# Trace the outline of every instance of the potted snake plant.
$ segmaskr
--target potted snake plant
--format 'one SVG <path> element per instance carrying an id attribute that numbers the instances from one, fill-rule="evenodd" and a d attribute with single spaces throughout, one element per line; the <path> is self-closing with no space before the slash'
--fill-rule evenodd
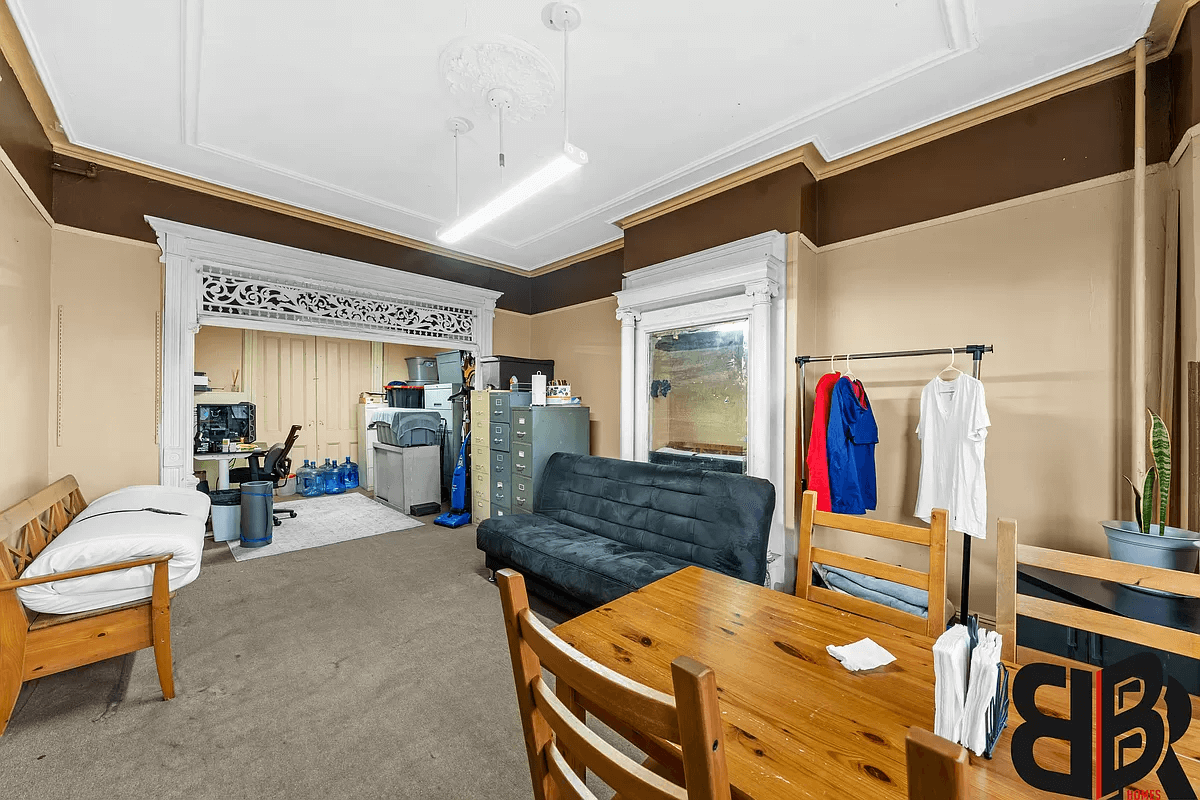
<path id="1" fill-rule="evenodd" d="M 1196 573 L 1200 552 L 1200 533 L 1173 527 L 1167 525 L 1172 472 L 1171 443 L 1168 430 L 1162 420 L 1153 411 L 1146 409 L 1149 416 L 1149 447 L 1153 462 L 1148 469 L 1143 486 L 1140 490 L 1132 481 L 1126 478 L 1134 492 L 1136 521 L 1109 521 L 1101 523 L 1107 536 L 1110 558 L 1124 562 Z M 1157 525 L 1153 520 L 1156 509 L 1158 513 Z"/>

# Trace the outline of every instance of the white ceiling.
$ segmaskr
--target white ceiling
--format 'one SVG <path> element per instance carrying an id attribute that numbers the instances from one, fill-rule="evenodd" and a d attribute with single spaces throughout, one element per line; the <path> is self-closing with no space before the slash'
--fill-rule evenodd
<path id="1" fill-rule="evenodd" d="M 461 251 L 529 270 L 617 238 L 613 220 L 810 140 L 831 160 L 1125 50 L 1146 30 L 1155 0 L 577 0 L 584 24 L 570 39 L 570 140 L 590 154 L 589 166 L 459 245 Z M 78 144 L 426 241 L 455 216 L 453 146 L 444 124 L 451 115 L 469 116 L 476 128 L 461 141 L 463 211 L 490 200 L 500 188 L 496 125 L 450 95 L 437 68 L 441 48 L 462 35 L 507 34 L 528 41 L 562 69 L 561 35 L 542 26 L 543 0 L 112 0 L 7 0 L 69 138 Z M 506 127 L 507 181 L 519 179 L 549 159 L 561 144 L 561 107 L 557 100 L 547 117 Z"/>

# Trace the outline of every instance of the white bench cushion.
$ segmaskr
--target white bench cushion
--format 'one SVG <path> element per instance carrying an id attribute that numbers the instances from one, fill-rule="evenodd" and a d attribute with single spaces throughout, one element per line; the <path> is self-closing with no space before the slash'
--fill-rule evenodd
<path id="1" fill-rule="evenodd" d="M 136 508 L 151 506 L 162 509 L 167 495 L 160 495 L 157 503 L 141 503 L 139 493 L 135 491 L 96 510 L 91 505 L 46 547 L 20 576 L 27 578 L 158 555 L 175 553 L 168 565 L 169 587 L 173 591 L 195 580 L 200 573 L 207 509 L 203 517 L 198 515 L 199 505 L 190 506 L 192 513 L 168 515 L 146 511 L 100 514 L 127 500 Z M 67 614 L 119 605 L 151 597 L 153 565 L 19 588 L 16 593 L 26 608 L 40 613 Z M 176 501 L 186 505 L 193 503 L 192 498 L 175 497 Z M 209 499 L 200 492 L 190 491 L 191 495 L 199 495 L 206 507 Z M 147 487 L 129 487 L 138 491 Z M 101 499 L 113 498 L 118 492 Z"/>

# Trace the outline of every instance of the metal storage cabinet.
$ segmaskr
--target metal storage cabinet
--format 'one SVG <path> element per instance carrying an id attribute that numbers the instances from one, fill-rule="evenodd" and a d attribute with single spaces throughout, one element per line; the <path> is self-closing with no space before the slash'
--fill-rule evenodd
<path id="1" fill-rule="evenodd" d="M 490 477 L 489 408 L 489 392 L 476 390 L 471 393 L 470 419 L 471 425 L 471 450 L 472 502 L 470 508 L 473 520 L 477 522 L 489 518 L 491 514 L 489 481 Z"/>
<path id="2" fill-rule="evenodd" d="M 589 408 L 580 406 L 546 406 L 512 405 L 508 424 L 492 419 L 489 426 L 491 453 L 490 499 L 492 516 L 498 517 L 510 514 L 532 513 L 543 470 L 550 456 L 557 452 L 588 454 L 590 447 Z M 515 399 L 520 395 L 529 393 L 512 393 Z M 493 413 L 498 406 L 492 405 Z"/>

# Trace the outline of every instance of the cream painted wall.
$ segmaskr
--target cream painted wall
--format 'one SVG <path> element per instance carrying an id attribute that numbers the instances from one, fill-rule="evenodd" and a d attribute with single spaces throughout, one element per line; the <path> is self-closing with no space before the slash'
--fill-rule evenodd
<path id="1" fill-rule="evenodd" d="M 54 435 L 45 398 L 50 379 L 51 306 L 50 298 L 51 228 L 6 169 L 0 169 L 0 373 L 3 377 L 3 389 L 0 393 L 0 448 L 4 462 L 0 469 L 0 509 L 6 508 L 44 487 L 50 479 L 46 448 L 47 437 Z"/>
<path id="2" fill-rule="evenodd" d="M 1188 361 L 1200 361 L 1200 331 L 1197 326 L 1200 313 L 1200 289 L 1196 273 L 1198 262 L 1196 229 L 1200 222 L 1200 210 L 1196 204 L 1196 180 L 1200 173 L 1196 168 L 1197 148 L 1190 144 L 1174 169 L 1174 185 L 1180 193 L 1179 296 L 1180 351 L 1178 355 L 1180 392 L 1177 400 L 1178 418 L 1186 422 L 1188 410 Z M 1186 423 L 1178 427 L 1178 440 L 1174 446 L 1174 465 L 1177 487 L 1183 487 L 1181 491 L 1172 493 L 1172 501 L 1179 506 L 1181 526 L 1194 531 L 1200 520 L 1189 519 L 1186 478 L 1190 470 L 1190 437 Z"/>
<path id="3" fill-rule="evenodd" d="M 425 347 L 390 343 L 383 343 L 383 379 L 385 383 L 396 380 L 408 380 L 410 376 L 406 359 L 410 357 L 436 357 L 436 353 L 443 352 L 450 348 Z"/>
<path id="4" fill-rule="evenodd" d="M 821 250 L 817 255 L 810 298 L 799 306 L 813 318 L 801 328 L 800 352 L 863 351 L 920 348 L 957 343 L 991 342 L 997 351 L 984 357 L 982 373 L 992 425 L 987 446 L 989 539 L 975 543 L 972 576 L 972 611 L 993 614 L 995 577 L 994 519 L 1016 518 L 1022 542 L 1085 553 L 1106 555 L 1106 540 L 1097 521 L 1117 516 L 1127 491 L 1121 477 L 1127 458 L 1128 314 L 1127 287 L 1130 256 L 1131 182 L 1126 179 L 997 208 Z M 868 389 L 881 433 L 876 455 L 880 508 L 870 516 L 912 523 L 920 463 L 920 444 L 915 435 L 920 390 L 949 360 L 949 356 L 917 360 L 860 362 L 852 367 Z M 1149 219 L 1160 221 L 1167 176 L 1162 170 L 1150 177 Z M 951 599 L 958 600 L 961 535 L 951 533 L 948 560 Z M 871 555 L 923 567 L 924 556 L 872 544 Z M 1151 265 L 1161 262 L 1162 225 L 1152 224 Z M 844 541 L 838 547 L 865 553 L 862 541 Z M 809 370 L 808 392 L 823 369 Z M 969 372 L 970 358 L 959 356 L 957 366 Z"/>
<path id="5" fill-rule="evenodd" d="M 60 228 L 52 232 L 52 273 L 49 308 L 64 307 L 62 362 L 63 379 L 62 440 L 59 446 L 54 437 L 55 387 L 50 382 L 49 401 L 51 420 L 48 442 L 50 475 L 74 473 L 87 500 L 128 484 L 158 483 L 156 325 L 162 297 L 160 251 L 153 245 L 92 235 Z"/>
<path id="6" fill-rule="evenodd" d="M 493 330 L 493 354 L 527 358 L 531 356 L 531 316 L 509 311 L 497 309 L 495 316 Z"/>
<path id="7" fill-rule="evenodd" d="M 620 325 L 615 316 L 616 298 L 610 297 L 527 317 L 530 321 L 530 357 L 555 360 L 554 377 L 569 380 L 573 394 L 581 396 L 582 402 L 590 408 L 591 430 L 591 454 L 619 459 L 620 393 Z"/>
<path id="8" fill-rule="evenodd" d="M 204 372 L 208 375 L 210 387 L 218 387 L 225 391 L 233 391 L 232 383 L 235 370 L 239 376 L 238 381 L 240 387 L 245 387 L 243 364 L 243 333 L 242 329 L 211 326 L 202 326 L 195 338 L 195 371 Z"/>

